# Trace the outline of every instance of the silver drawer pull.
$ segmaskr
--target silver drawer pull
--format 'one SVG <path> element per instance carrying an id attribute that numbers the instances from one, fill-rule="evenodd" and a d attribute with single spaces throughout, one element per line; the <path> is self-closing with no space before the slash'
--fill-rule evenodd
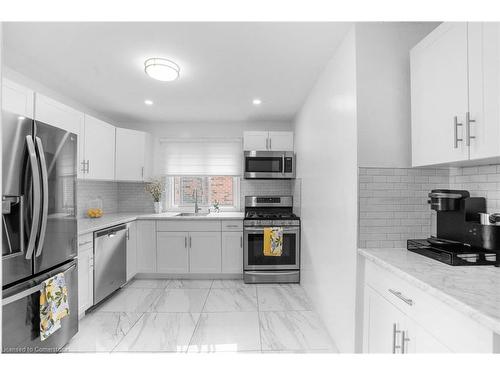
<path id="1" fill-rule="evenodd" d="M 240 226 L 238 225 L 226 225 L 226 227 L 233 228 L 237 228 Z"/>
<path id="2" fill-rule="evenodd" d="M 397 297 L 407 304 L 411 306 L 413 305 L 413 300 L 408 298 L 404 297 L 401 292 L 392 289 L 388 289 L 389 292 Z"/>

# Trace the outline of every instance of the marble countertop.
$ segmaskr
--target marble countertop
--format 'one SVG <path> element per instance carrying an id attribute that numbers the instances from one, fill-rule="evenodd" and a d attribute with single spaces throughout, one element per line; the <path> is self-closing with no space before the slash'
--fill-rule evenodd
<path id="1" fill-rule="evenodd" d="M 145 220 L 235 220 L 244 218 L 244 212 L 229 212 L 211 213 L 205 216 L 177 216 L 181 212 L 164 212 L 160 214 L 130 213 L 112 213 L 103 215 L 101 218 L 82 218 L 78 219 L 78 234 L 80 235 L 89 233 L 109 227 L 133 221 L 138 219 Z"/>
<path id="2" fill-rule="evenodd" d="M 458 310 L 500 335 L 500 268 L 489 266 L 451 266 L 409 251 L 403 248 L 395 249 L 359 249 L 358 251 L 361 255 L 412 284 L 445 303 Z"/>

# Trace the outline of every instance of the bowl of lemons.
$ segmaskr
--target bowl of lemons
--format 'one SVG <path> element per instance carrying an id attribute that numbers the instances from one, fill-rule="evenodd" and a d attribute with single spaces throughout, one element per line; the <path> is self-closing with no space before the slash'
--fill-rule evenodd
<path id="1" fill-rule="evenodd" d="M 100 208 L 91 208 L 87 209 L 87 216 L 90 218 L 99 218 L 103 216 L 103 210 Z"/>

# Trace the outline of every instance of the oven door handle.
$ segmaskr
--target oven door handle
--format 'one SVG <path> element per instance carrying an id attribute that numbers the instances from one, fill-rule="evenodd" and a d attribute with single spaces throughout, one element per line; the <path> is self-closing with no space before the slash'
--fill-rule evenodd
<path id="1" fill-rule="evenodd" d="M 295 234 L 299 233 L 299 227 L 297 226 L 298 227 L 293 227 L 293 229 L 290 229 L 290 227 L 283 227 L 283 234 Z M 264 227 L 261 228 L 263 229 L 244 229 L 244 233 L 253 234 L 263 234 L 264 231 Z"/>

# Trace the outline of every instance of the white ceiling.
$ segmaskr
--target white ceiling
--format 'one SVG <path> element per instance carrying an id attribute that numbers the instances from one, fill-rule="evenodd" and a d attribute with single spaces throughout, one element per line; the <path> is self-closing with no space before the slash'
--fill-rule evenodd
<path id="1" fill-rule="evenodd" d="M 290 120 L 300 108 L 309 91 L 349 27 L 348 23 L 4 23 L 4 62 L 8 67 L 89 108 L 116 122 L 144 122 L 233 121 Z M 181 78 L 174 82 L 160 82 L 147 77 L 143 70 L 143 61 L 149 57 L 163 57 L 172 59 L 181 66 Z M 262 98 L 263 104 L 257 108 L 251 104 L 254 97 Z M 144 99 L 152 99 L 155 104 L 150 107 L 144 105 Z"/>

